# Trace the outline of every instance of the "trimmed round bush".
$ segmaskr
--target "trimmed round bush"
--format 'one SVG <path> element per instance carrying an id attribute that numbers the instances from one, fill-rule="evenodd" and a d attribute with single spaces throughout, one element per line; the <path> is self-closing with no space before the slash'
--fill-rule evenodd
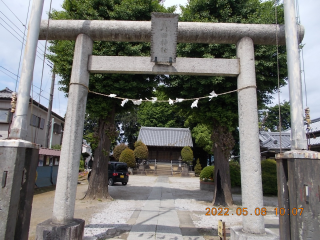
<path id="1" fill-rule="evenodd" d="M 113 151 L 113 155 L 116 160 L 119 161 L 120 156 L 123 150 L 129 147 L 125 144 L 123 143 L 122 143 L 116 146 L 115 147 Z"/>
<path id="2" fill-rule="evenodd" d="M 134 152 L 135 158 L 142 159 L 147 159 L 148 157 L 148 149 L 146 145 L 141 141 L 140 140 L 136 142 L 135 141 L 134 147 L 135 145 L 135 149 Z"/>
<path id="3" fill-rule="evenodd" d="M 262 181 L 263 193 L 266 194 L 273 195 L 277 195 L 277 174 L 276 161 L 272 159 L 266 159 L 261 162 L 262 177 Z"/>
<path id="4" fill-rule="evenodd" d="M 211 180 L 213 183 L 214 179 L 213 177 L 214 171 L 214 166 L 207 166 L 203 168 L 200 174 L 200 180 L 206 181 Z"/>
<path id="5" fill-rule="evenodd" d="M 240 166 L 238 162 L 230 161 L 232 162 L 229 162 L 230 177 L 231 181 L 231 187 L 240 187 L 241 185 L 241 175 Z"/>
<path id="6" fill-rule="evenodd" d="M 194 168 L 195 174 L 197 176 L 199 176 L 201 172 L 202 169 L 199 158 L 198 157 L 197 162 Z"/>
<path id="7" fill-rule="evenodd" d="M 119 159 L 121 163 L 122 162 L 123 162 L 127 163 L 128 167 L 134 168 L 135 166 L 136 168 L 136 163 L 134 153 L 134 151 L 128 148 L 127 148 L 123 150 L 121 154 Z"/>
<path id="8" fill-rule="evenodd" d="M 192 163 L 193 159 L 193 152 L 191 148 L 187 146 L 185 147 L 181 150 L 181 156 L 183 161 L 189 164 Z"/>

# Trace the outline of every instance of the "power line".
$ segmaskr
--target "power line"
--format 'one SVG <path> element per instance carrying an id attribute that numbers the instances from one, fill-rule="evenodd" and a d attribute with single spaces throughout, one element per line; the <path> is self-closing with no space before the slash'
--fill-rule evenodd
<path id="1" fill-rule="evenodd" d="M 11 79 L 16 80 L 16 79 L 12 77 L 5 72 L 0 69 L 0 72 L 4 73 L 6 75 L 11 78 Z M 47 100 L 49 100 L 49 99 L 41 95 L 41 97 Z M 32 86 L 35 87 L 39 89 L 40 89 L 40 88 L 34 85 Z M 35 92 L 35 94 L 39 95 L 39 93 Z"/>
<path id="2" fill-rule="evenodd" d="M 0 66 L 0 68 L 2 68 L 13 75 L 19 78 L 21 77 L 17 75 L 6 68 L 2 66 Z M 16 79 L 6 73 L 0 69 L 1 73 L 2 72 L 11 78 L 15 80 L 16 80 Z M 41 91 L 44 92 L 48 94 L 49 94 L 49 93 L 43 90 Z M 40 88 L 34 85 L 33 86 L 35 87 L 39 89 L 40 89 Z"/>
<path id="3" fill-rule="evenodd" d="M 2 27 L 3 27 L 14 37 L 21 43 L 25 46 L 26 44 L 23 42 L 17 37 L 7 28 L 1 23 L 0 24 Z M 52 63 L 49 61 L 47 61 L 47 65 L 52 68 Z M 43 58 L 41 57 L 36 53 L 36 55 L 42 62 L 43 60 Z"/>
<path id="4" fill-rule="evenodd" d="M 13 25 L 23 34 L 23 36 L 19 35 L 21 34 L 19 33 L 13 29 L 13 27 L 8 24 L 4 19 L 0 17 L 0 19 L 1 19 L 14 31 L 22 38 L 24 39 L 24 37 L 26 37 L 25 33 L 21 31 L 22 30 L 18 28 L 17 25 L 14 24 L 1 10 L 0 13 L 2 13 L 3 16 L 7 18 L 5 19 L 8 19 L 11 23 Z M 41 51 L 43 52 L 40 54 L 44 53 L 44 49 L 43 51 L 38 45 L 37 48 Z"/>

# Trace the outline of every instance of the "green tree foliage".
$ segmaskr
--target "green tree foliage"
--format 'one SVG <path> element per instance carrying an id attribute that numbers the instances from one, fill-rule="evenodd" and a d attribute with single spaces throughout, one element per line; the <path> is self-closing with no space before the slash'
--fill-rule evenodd
<path id="1" fill-rule="evenodd" d="M 181 156 L 183 161 L 189 164 L 192 163 L 193 159 L 193 153 L 192 149 L 188 146 L 185 146 L 181 151 Z"/>
<path id="2" fill-rule="evenodd" d="M 266 159 L 261 162 L 262 180 L 263 193 L 269 195 L 277 195 L 277 174 L 276 161 L 272 159 Z"/>
<path id="3" fill-rule="evenodd" d="M 137 115 L 138 107 L 134 106 L 132 109 L 126 112 L 123 112 L 116 115 L 116 123 L 118 127 L 119 125 L 120 136 L 118 140 L 120 142 L 128 143 L 128 147 L 132 149 L 134 148 L 134 144 L 136 141 L 138 137 L 140 125 L 138 122 Z"/>
<path id="4" fill-rule="evenodd" d="M 189 4 L 182 8 L 182 14 L 180 21 L 196 22 L 233 23 L 246 23 L 273 24 L 276 22 L 274 13 L 275 8 L 272 1 L 262 2 L 258 0 L 195 0 L 189 2 Z M 238 127 L 238 114 L 237 93 L 222 95 L 209 101 L 206 99 L 200 99 L 197 108 L 190 109 L 191 102 L 183 102 L 179 104 L 184 115 L 188 116 L 192 115 L 199 123 L 209 125 L 213 132 L 218 133 L 222 130 L 226 132 L 232 132 Z M 166 88 L 166 93 L 171 99 L 180 98 L 195 98 L 208 95 L 213 90 L 218 94 L 237 89 L 237 82 L 235 78 L 229 77 L 179 76 L 171 76 L 164 80 Z M 255 68 L 256 72 L 258 104 L 260 107 L 270 102 L 270 94 L 275 92 L 278 84 L 277 71 L 277 50 L 276 46 L 255 45 Z M 218 203 L 215 198 L 224 199 L 221 204 L 232 205 L 232 196 L 230 190 L 231 186 L 228 162 L 229 147 L 234 145 L 228 136 L 227 142 L 220 142 L 214 150 L 216 168 L 215 179 L 220 175 L 221 179 L 221 188 L 215 188 L 224 190 L 214 194 L 213 204 Z M 236 44 L 198 44 L 182 43 L 178 44 L 177 53 L 179 57 L 206 58 L 236 58 Z M 285 46 L 279 46 L 279 66 L 280 86 L 285 86 L 287 77 Z M 278 23 L 283 23 L 283 5 L 277 6 L 278 18 Z M 215 139 L 212 139 L 215 147 Z M 219 141 L 224 141 L 221 137 Z"/>
<path id="5" fill-rule="evenodd" d="M 194 139 L 197 146 L 202 147 L 207 153 L 212 154 L 212 149 L 213 143 L 211 139 L 211 134 L 212 130 L 211 130 L 209 125 L 198 123 L 192 130 L 192 136 Z"/>
<path id="6" fill-rule="evenodd" d="M 276 105 L 271 107 L 267 107 L 265 112 L 264 110 L 260 117 L 262 119 L 260 123 L 260 129 L 263 130 L 268 130 L 268 129 L 274 132 L 275 131 L 279 132 L 279 104 Z M 288 130 L 291 126 L 290 106 L 290 102 L 286 101 L 284 101 L 284 102 L 280 104 L 280 109 L 281 115 L 280 113 L 281 119 L 281 131 Z"/>
<path id="7" fill-rule="evenodd" d="M 230 163 L 229 161 L 230 176 L 231 182 L 231 186 L 234 187 L 240 187 L 241 185 L 241 175 L 240 166 L 238 162 L 232 161 Z"/>
<path id="8" fill-rule="evenodd" d="M 198 176 L 200 175 L 202 169 L 199 158 L 198 157 L 197 162 L 194 168 L 195 175 Z"/>
<path id="9" fill-rule="evenodd" d="M 214 166 L 207 166 L 203 168 L 200 174 L 200 180 L 203 181 L 214 181 L 213 175 L 214 171 Z"/>
<path id="10" fill-rule="evenodd" d="M 94 154 L 95 158 L 89 184 L 89 188 L 87 194 L 88 198 L 109 198 L 107 173 L 109 153 L 112 144 L 118 135 L 114 124 L 115 120 L 115 114 L 128 111 L 134 106 L 131 102 L 126 104 L 125 107 L 121 107 L 121 101 L 89 93 L 87 101 L 87 113 L 93 118 L 97 118 L 97 127 L 95 133 L 89 133 L 88 142 L 92 143 L 91 140 L 97 143 Z M 140 1 L 128 0 L 65 0 L 62 6 L 64 10 L 59 12 L 54 10 L 51 16 L 52 19 L 65 19 L 108 20 L 123 20 L 150 21 L 151 17 L 151 12 L 173 12 L 175 8 L 166 9 L 156 0 L 138 0 Z M 107 94 L 116 94 L 123 97 L 134 99 L 138 99 L 152 96 L 152 90 L 157 86 L 160 77 L 156 76 L 142 75 L 98 74 L 90 74 L 89 89 L 92 91 Z M 60 41 L 51 41 L 50 49 L 51 53 L 48 57 L 55 65 L 55 71 L 61 78 L 61 89 L 67 94 L 69 91 L 69 87 L 75 43 L 74 41 Z M 95 41 L 93 47 L 93 55 L 116 56 L 150 56 L 150 43 L 107 42 L 99 41 Z"/>
<path id="11" fill-rule="evenodd" d="M 120 156 L 123 150 L 125 150 L 125 149 L 129 147 L 126 145 L 126 144 L 122 143 L 116 146 L 115 147 L 113 151 L 113 155 L 116 160 L 119 161 Z"/>
<path id="12" fill-rule="evenodd" d="M 172 106 L 165 102 L 158 102 L 154 103 L 148 102 L 144 102 L 139 106 L 138 117 L 138 122 L 141 126 L 152 127 L 174 127 L 179 128 L 184 126 L 184 122 L 185 118 L 179 114 L 179 106 Z M 155 98 L 156 96 L 160 100 L 167 100 L 168 98 L 162 91 L 161 86 L 158 90 L 153 93 Z"/>
<path id="13" fill-rule="evenodd" d="M 120 162 L 124 162 L 127 163 L 128 167 L 134 168 L 136 167 L 136 163 L 134 154 L 133 150 L 132 150 L 128 148 L 124 149 L 126 150 L 123 150 L 120 156 L 119 160 Z"/>
<path id="14" fill-rule="evenodd" d="M 144 160 L 148 158 L 148 147 L 140 140 L 136 142 L 135 141 L 134 148 L 135 146 L 134 152 L 135 158 L 141 159 L 145 159 Z"/>

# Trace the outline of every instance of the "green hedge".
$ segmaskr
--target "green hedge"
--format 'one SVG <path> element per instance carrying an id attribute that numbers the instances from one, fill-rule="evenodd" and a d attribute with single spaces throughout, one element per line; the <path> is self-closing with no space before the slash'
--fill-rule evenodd
<path id="1" fill-rule="evenodd" d="M 203 168 L 200 174 L 200 180 L 205 181 L 212 181 L 213 183 L 214 179 L 213 175 L 214 173 L 214 166 L 207 166 Z"/>
<path id="2" fill-rule="evenodd" d="M 264 194 L 277 195 L 277 174 L 276 161 L 272 159 L 266 159 L 261 162 L 262 178 L 263 192 Z"/>
<path id="3" fill-rule="evenodd" d="M 261 161 L 262 179 L 263 194 L 270 195 L 277 195 L 277 176 L 276 161 L 272 159 L 269 159 Z M 231 182 L 231 186 L 234 187 L 241 187 L 241 175 L 240 166 L 238 162 L 233 162 L 232 160 L 229 164 Z M 208 166 L 204 168 L 203 169 L 200 174 L 200 180 L 205 181 L 211 181 L 211 177 L 214 181 L 213 173 L 214 175 L 214 166 Z"/>
<path id="4" fill-rule="evenodd" d="M 230 174 L 231 182 L 231 187 L 240 187 L 241 185 L 241 179 L 240 166 L 238 162 L 234 162 L 232 161 L 230 162 L 229 163 Z"/>

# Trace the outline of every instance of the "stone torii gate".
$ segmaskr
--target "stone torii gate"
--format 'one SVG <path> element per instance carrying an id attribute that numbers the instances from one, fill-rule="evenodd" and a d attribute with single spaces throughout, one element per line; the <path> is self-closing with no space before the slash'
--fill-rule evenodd
<path id="1" fill-rule="evenodd" d="M 37 239 L 42 239 L 48 236 L 55 236 L 61 239 L 82 238 L 84 221 L 80 219 L 74 219 L 74 214 L 77 180 L 87 96 L 90 73 L 118 73 L 139 74 L 146 73 L 150 74 L 224 76 L 232 76 L 237 77 L 238 89 L 242 89 L 238 93 L 242 194 L 242 207 L 246 208 L 249 214 L 243 217 L 243 226 L 232 228 L 231 235 L 232 239 L 278 239 L 270 231 L 265 228 L 263 215 L 255 215 L 255 208 L 263 208 L 263 200 L 261 174 L 256 87 L 254 52 L 254 44 L 276 45 L 278 37 L 278 44 L 284 45 L 286 41 L 285 34 L 285 27 L 280 25 L 243 24 L 227 23 L 194 23 L 182 22 L 178 24 L 177 41 L 182 43 L 237 44 L 237 59 L 219 59 L 177 58 L 175 63 L 168 65 L 161 65 L 151 62 L 149 57 L 124 57 L 92 56 L 93 41 L 110 41 L 147 42 L 151 40 L 151 21 L 106 21 L 72 20 L 50 20 L 50 26 L 47 31 L 47 21 L 43 21 L 39 28 L 40 18 L 32 18 L 33 14 L 30 20 L 35 22 L 32 38 L 39 36 L 39 40 L 76 40 L 75 50 L 71 75 L 68 104 L 56 191 L 52 218 L 37 226 Z M 30 59 L 34 53 L 34 42 L 32 50 L 28 49 L 28 41 L 23 65 L 26 77 L 30 80 L 25 84 L 25 88 L 19 86 L 19 95 L 15 121 L 13 122 L 11 138 L 22 139 L 15 143 L 1 143 L 0 146 L 23 147 L 28 149 L 34 147 L 22 141 L 25 139 L 27 122 L 24 111 L 29 100 L 32 74 L 25 69 L 33 69 L 34 57 Z M 296 137 L 299 131 L 293 131 L 293 144 L 300 144 L 299 139 L 306 139 L 300 136 Z M 292 128 L 303 129 L 303 121 L 297 121 Z M 303 28 L 299 27 L 299 40 L 303 39 Z M 39 5 L 42 13 L 43 0 L 35 0 Z M 299 93 L 295 99 L 299 99 Z M 297 91 L 302 88 L 298 86 Z"/>
<path id="2" fill-rule="evenodd" d="M 69 93 L 68 105 L 58 178 L 52 218 L 38 226 L 38 236 L 49 229 L 53 230 L 56 225 L 67 226 L 74 222 L 74 229 L 82 229 L 83 221 L 73 219 L 80 152 L 82 138 L 84 117 L 88 90 L 85 86 L 89 86 L 89 73 L 107 73 L 188 75 L 225 76 L 233 76 L 238 78 L 238 89 L 248 87 L 238 92 L 240 142 L 242 193 L 242 207 L 247 208 L 249 214 L 243 217 L 243 227 L 237 228 L 232 228 L 232 234 L 237 239 L 246 234 L 253 234 L 257 238 L 277 239 L 271 232 L 265 229 L 264 216 L 255 214 L 255 208 L 263 208 L 263 200 L 261 174 L 257 103 L 254 52 L 254 44 L 276 44 L 276 33 L 280 44 L 285 44 L 285 37 L 284 26 L 276 25 L 210 23 L 195 23 L 181 22 L 178 26 L 177 41 L 187 43 L 214 43 L 237 44 L 237 59 L 217 59 L 177 58 L 175 63 L 171 65 L 158 65 L 150 61 L 150 57 L 92 56 L 93 41 L 116 41 L 139 42 L 151 41 L 151 22 L 115 21 L 59 20 L 50 20 L 50 27 L 47 32 L 47 20 L 41 23 L 39 40 L 76 40 Z M 300 29 L 300 40 L 303 36 L 303 30 Z"/>

